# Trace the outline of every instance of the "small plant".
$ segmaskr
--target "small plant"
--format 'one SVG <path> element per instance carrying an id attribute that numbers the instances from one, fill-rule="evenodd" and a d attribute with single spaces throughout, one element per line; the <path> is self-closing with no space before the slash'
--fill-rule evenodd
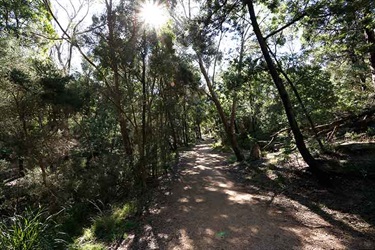
<path id="1" fill-rule="evenodd" d="M 345 139 L 347 140 L 351 140 L 355 138 L 355 134 L 352 132 L 346 132 L 344 135 Z"/>
<path id="2" fill-rule="evenodd" d="M 216 142 L 211 145 L 212 149 L 217 152 L 225 152 L 229 153 L 232 152 L 231 148 L 224 142 L 220 140 Z"/>
<path id="3" fill-rule="evenodd" d="M 23 214 L 17 215 L 3 219 L 0 223 L 0 244 L 2 249 L 17 250 L 32 250 L 36 249 L 40 250 L 49 249 L 53 249 L 58 244 L 62 244 L 64 241 L 56 239 L 58 225 L 52 220 L 52 216 L 47 216 L 47 211 L 40 209 L 34 211 L 30 209 L 26 209 Z"/>
<path id="4" fill-rule="evenodd" d="M 100 243 L 86 243 L 79 245 L 75 245 L 69 248 L 69 250 L 104 250 L 106 249 L 105 245 L 104 245 Z"/>

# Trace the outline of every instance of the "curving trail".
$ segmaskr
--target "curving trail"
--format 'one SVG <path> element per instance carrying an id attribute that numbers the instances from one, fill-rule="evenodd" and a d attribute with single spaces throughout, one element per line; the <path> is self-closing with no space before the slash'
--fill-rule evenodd
<path id="1" fill-rule="evenodd" d="M 145 220 L 144 230 L 140 236 L 130 236 L 126 243 L 122 244 L 122 249 L 245 249 L 354 249 L 358 247 L 372 249 L 364 243 L 360 246 L 353 246 L 352 238 L 343 232 L 335 228 L 307 208 L 293 201 L 275 197 L 271 194 L 267 195 L 247 191 L 243 185 L 237 184 L 228 176 L 225 170 L 227 166 L 225 154 L 213 153 L 209 144 L 206 142 L 196 146 L 193 150 L 185 152 L 179 165 L 181 165 L 180 179 L 172 184 L 171 190 L 165 193 L 164 202 L 153 207 Z"/>

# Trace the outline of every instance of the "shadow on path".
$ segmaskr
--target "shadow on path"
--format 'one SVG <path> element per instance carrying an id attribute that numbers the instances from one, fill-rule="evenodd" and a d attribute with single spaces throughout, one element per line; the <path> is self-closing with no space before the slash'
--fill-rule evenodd
<path id="1" fill-rule="evenodd" d="M 122 249 L 240 249 L 345 249 L 346 242 L 340 239 L 340 234 L 330 231 L 330 224 L 312 212 L 303 214 L 305 221 L 297 211 L 286 210 L 281 207 L 269 206 L 273 194 L 263 195 L 258 192 L 247 192 L 242 186 L 235 183 L 227 175 L 225 170 L 227 166 L 226 159 L 227 155 L 214 153 L 207 142 L 195 147 L 192 151 L 188 151 L 183 154 L 181 164 L 180 178 L 172 184 L 171 191 L 165 193 L 166 197 L 164 203 L 158 204 L 151 209 L 146 219 L 142 232 L 124 242 Z M 315 224 L 309 223 L 312 220 Z"/>

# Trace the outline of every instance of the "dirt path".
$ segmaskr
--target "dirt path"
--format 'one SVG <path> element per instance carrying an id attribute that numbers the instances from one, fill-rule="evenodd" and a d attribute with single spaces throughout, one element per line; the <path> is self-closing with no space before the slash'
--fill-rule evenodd
<path id="1" fill-rule="evenodd" d="M 209 143 L 197 145 L 192 151 L 185 152 L 180 163 L 182 167 L 180 179 L 172 184 L 171 190 L 165 192 L 166 197 L 164 202 L 155 206 L 147 217 L 142 236 L 130 236 L 127 243 L 123 248 L 140 249 L 280 249 L 373 249 L 371 243 L 354 239 L 346 233 L 335 228 L 316 214 L 292 200 L 288 201 L 286 206 L 281 205 L 284 201 L 271 195 L 261 195 L 249 192 L 244 186 L 234 183 L 225 170 L 227 166 L 225 155 L 212 152 Z"/>

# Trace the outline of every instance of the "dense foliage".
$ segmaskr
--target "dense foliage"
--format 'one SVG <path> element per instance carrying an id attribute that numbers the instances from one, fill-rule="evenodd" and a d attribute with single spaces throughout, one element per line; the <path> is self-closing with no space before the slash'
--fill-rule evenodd
<path id="1" fill-rule="evenodd" d="M 375 3 L 369 0 L 301 1 L 288 0 L 268 1 L 167 1 L 159 4 L 169 11 L 170 20 L 159 28 L 151 27 L 139 18 L 143 1 L 119 1 L 105 0 L 100 11 L 91 16 L 78 14 L 91 6 L 90 2 L 80 1 L 81 6 L 64 7 L 55 1 L 0 0 L 0 209 L 2 216 L 0 242 L 10 249 L 48 249 L 52 246 L 63 248 L 68 244 L 74 249 L 96 247 L 90 243 L 97 237 L 107 244 L 121 237 L 134 223 L 128 219 L 140 210 L 149 197 L 148 191 L 162 177 L 171 173 L 178 160 L 179 150 L 203 139 L 202 135 L 213 137 L 232 150 L 239 161 L 253 159 L 252 150 L 255 146 L 277 151 L 274 140 L 279 135 L 279 142 L 290 149 L 294 138 L 303 158 L 318 175 L 315 159 L 332 147 L 332 139 L 353 131 L 374 136 L 373 104 L 375 81 Z M 342 126 L 333 122 L 344 118 L 351 119 L 354 129 L 336 130 Z M 66 27 L 54 8 L 71 13 Z M 51 222 L 48 215 L 58 213 Z M 94 224 L 89 227 L 90 218 L 95 218 Z M 287 131 L 290 126 L 292 134 L 277 132 Z M 105 247 L 98 243 L 97 249 Z M 76 69 L 74 63 L 82 65 Z"/>

